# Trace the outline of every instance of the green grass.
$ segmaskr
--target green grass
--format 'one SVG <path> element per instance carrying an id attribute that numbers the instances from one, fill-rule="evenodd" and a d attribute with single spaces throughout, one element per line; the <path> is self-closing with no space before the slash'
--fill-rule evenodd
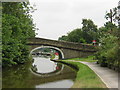
<path id="1" fill-rule="evenodd" d="M 78 61 L 91 62 L 97 62 L 99 60 L 94 60 L 94 56 L 89 56 L 85 58 L 77 58 L 65 59 L 68 60 L 73 60 Z"/>
<path id="2" fill-rule="evenodd" d="M 61 60 L 61 62 L 69 64 L 76 67 L 77 69 L 78 67 L 77 75 L 73 86 L 71 87 L 74 88 L 108 88 L 106 86 L 101 80 L 95 73 L 95 72 L 91 70 L 88 66 L 83 64 L 79 62 L 75 62 L 66 60 Z"/>

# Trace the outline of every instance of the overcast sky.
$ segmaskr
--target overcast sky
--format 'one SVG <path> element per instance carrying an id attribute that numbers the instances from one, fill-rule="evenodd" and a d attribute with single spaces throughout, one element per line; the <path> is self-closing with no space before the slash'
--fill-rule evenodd
<path id="1" fill-rule="evenodd" d="M 106 12 L 106 11 L 110 11 L 108 10 L 115 7 L 118 5 L 118 1 L 120 0 L 29 0 L 31 4 L 32 5 L 36 5 L 35 9 L 36 8 L 37 10 L 32 14 L 33 16 L 34 23 L 35 23 L 37 28 L 39 28 L 38 32 L 37 30 L 38 35 L 35 37 L 39 37 L 49 39 L 57 40 L 59 36 L 65 35 L 69 32 L 73 30 L 74 29 L 83 27 L 82 26 L 82 20 L 83 18 L 88 19 L 92 19 L 95 24 L 99 27 L 103 26 L 105 22 L 106 21 L 104 17 Z"/>

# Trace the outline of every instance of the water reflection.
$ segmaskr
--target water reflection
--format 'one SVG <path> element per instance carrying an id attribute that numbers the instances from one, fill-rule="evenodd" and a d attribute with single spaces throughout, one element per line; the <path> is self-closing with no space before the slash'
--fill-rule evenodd
<path id="1" fill-rule="evenodd" d="M 33 73 L 41 76 L 45 76 L 46 77 L 47 76 L 54 75 L 58 74 L 59 71 L 59 73 L 63 70 L 64 66 L 65 65 L 58 63 L 54 62 L 49 59 L 51 59 L 50 56 L 47 57 L 43 55 L 41 56 L 35 56 L 33 57 L 33 61 L 31 69 L 33 72 Z"/>
<path id="2" fill-rule="evenodd" d="M 31 73 L 32 72 L 28 69 L 31 68 L 31 63 L 26 63 L 28 64 L 17 66 L 19 67 L 8 68 L 4 69 L 2 75 L 3 73 L 2 77 L 3 75 L 2 82 L 2 87 L 5 88 L 37 88 L 41 87 L 42 88 L 43 86 L 46 87 L 64 88 L 62 87 L 67 88 L 65 87 L 70 88 L 73 84 L 73 80 L 74 80 L 76 76 L 76 72 L 73 70 L 68 66 L 64 65 L 64 69 L 62 70 L 60 70 L 62 71 L 57 73 L 59 74 L 54 75 L 56 74 L 51 74 L 51 75 L 46 77 L 42 77 L 42 76 Z M 63 86 L 63 84 L 66 85 L 68 86 Z M 54 86 L 51 86 L 52 85 Z"/>
<path id="3" fill-rule="evenodd" d="M 58 63 L 56 63 L 50 60 L 51 58 L 54 59 L 58 59 L 60 55 L 59 54 L 55 52 L 54 56 L 53 54 L 51 54 L 47 53 L 47 55 L 44 53 L 37 55 L 33 55 L 33 59 L 32 63 L 28 63 L 11 68 L 6 68 L 3 70 L 2 77 L 3 75 L 2 83 L 2 87 L 5 88 L 70 88 L 73 84 L 73 80 L 74 80 L 76 76 L 76 72 L 70 67 L 66 65 Z"/>
<path id="4" fill-rule="evenodd" d="M 73 80 L 69 79 L 70 80 L 61 80 L 53 82 L 51 82 L 39 85 L 36 85 L 36 88 L 67 88 L 72 86 L 73 84 Z"/>

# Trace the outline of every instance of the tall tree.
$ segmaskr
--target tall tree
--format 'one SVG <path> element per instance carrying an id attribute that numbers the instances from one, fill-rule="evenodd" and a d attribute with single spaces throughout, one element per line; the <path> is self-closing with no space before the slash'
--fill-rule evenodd
<path id="1" fill-rule="evenodd" d="M 88 19 L 83 19 L 82 22 L 82 26 L 83 24 L 82 29 L 85 33 L 86 32 L 91 32 L 89 31 L 97 32 L 97 27 L 92 20 Z"/>
<path id="2" fill-rule="evenodd" d="M 91 43 L 93 39 L 94 40 L 98 40 L 99 35 L 98 34 L 97 24 L 96 26 L 93 21 L 89 19 L 83 19 L 82 21 L 83 27 L 82 25 L 82 30 L 84 33 L 84 37 L 87 39 L 85 39 L 87 43 Z M 86 34 L 86 35 L 85 36 L 85 34 Z"/>
<path id="3" fill-rule="evenodd" d="M 3 51 L 2 55 L 3 59 L 2 58 L 3 62 L 2 60 L 3 64 L 3 66 L 10 66 L 15 65 L 17 64 L 26 62 L 28 59 L 29 52 L 28 51 L 28 47 L 26 46 L 27 40 L 27 38 L 32 37 L 36 36 L 35 35 L 35 31 L 34 33 L 35 28 L 35 24 L 34 26 L 30 13 L 29 15 L 30 9 L 30 7 L 28 2 L 4 2 L 3 4 L 2 2 L 2 7 L 3 11 L 2 16 L 2 31 Z"/>
<path id="4" fill-rule="evenodd" d="M 110 12 L 105 15 L 107 16 L 105 16 L 107 20 L 110 20 L 106 22 L 103 27 L 99 28 L 100 33 L 101 32 L 100 36 L 102 37 L 99 38 L 101 45 L 101 47 L 99 47 L 99 51 L 98 51 L 96 56 L 98 60 L 98 61 L 101 65 L 102 66 L 107 66 L 111 68 L 117 68 L 119 67 L 120 69 L 119 57 L 120 59 L 119 52 L 120 52 L 119 45 L 120 42 L 119 37 L 119 30 L 118 25 L 117 27 L 115 23 L 114 25 L 114 21 L 117 21 L 118 18 L 116 18 L 117 13 L 116 9 L 117 10 L 115 7 L 114 9 L 110 9 Z"/>
<path id="5" fill-rule="evenodd" d="M 118 17 L 117 14 L 117 8 L 116 7 L 112 9 L 110 9 L 110 11 L 106 13 L 105 17 L 107 20 L 111 20 L 109 22 L 113 23 L 113 20 L 115 22 Z"/>

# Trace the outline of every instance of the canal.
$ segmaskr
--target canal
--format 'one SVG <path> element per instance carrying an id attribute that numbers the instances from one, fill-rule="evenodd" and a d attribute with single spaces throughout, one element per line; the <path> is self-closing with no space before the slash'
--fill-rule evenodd
<path id="1" fill-rule="evenodd" d="M 51 56 L 49 55 L 41 54 L 39 55 L 33 55 L 33 59 L 32 62 L 22 65 L 16 66 L 12 68 L 7 68 L 3 69 L 2 75 L 3 79 L 2 86 L 4 88 L 69 88 L 73 85 L 76 75 L 76 71 L 72 68 L 68 66 L 61 63 L 51 61 Z M 54 57 L 55 59 L 55 56 Z"/>

